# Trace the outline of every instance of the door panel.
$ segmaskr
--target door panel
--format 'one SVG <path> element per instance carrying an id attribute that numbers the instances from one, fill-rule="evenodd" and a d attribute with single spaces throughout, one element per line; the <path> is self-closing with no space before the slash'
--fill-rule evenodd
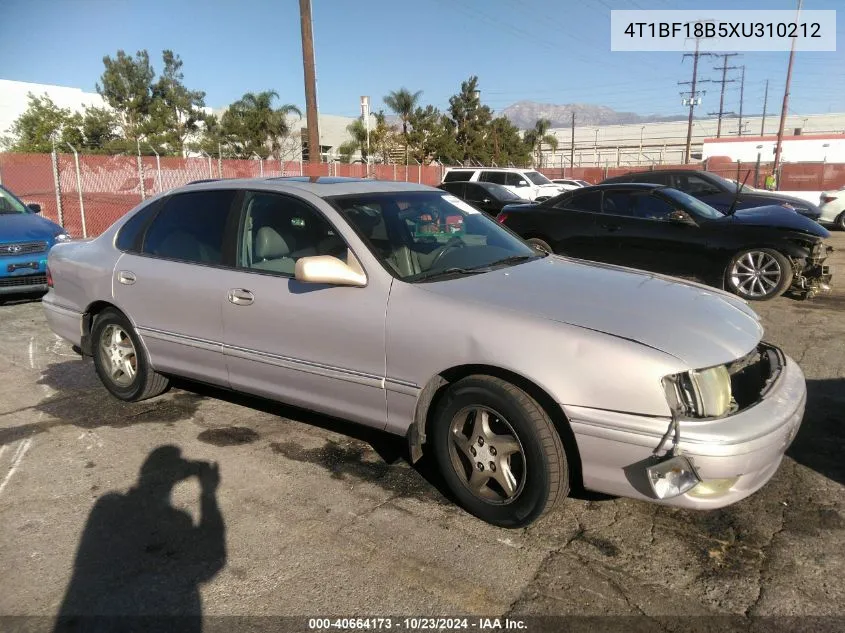
<path id="1" fill-rule="evenodd" d="M 227 386 L 228 378 L 222 351 L 223 327 L 221 313 L 226 287 L 220 277 L 222 269 L 126 253 L 119 258 L 115 267 L 113 283 L 115 302 L 130 318 L 144 341 L 154 367 L 160 371 Z"/>
<path id="2" fill-rule="evenodd" d="M 370 278 L 367 286 L 362 288 L 303 283 L 292 278 L 296 260 L 303 256 L 320 255 L 345 256 L 338 252 L 338 245 L 351 263 L 354 257 L 322 213 L 296 197 L 267 193 L 247 193 L 238 262 L 242 269 L 226 271 L 221 275 L 226 288 L 221 293 L 226 361 L 232 386 L 237 389 L 281 400 L 296 405 L 380 428 L 386 424 L 384 323 L 391 279 Z"/>

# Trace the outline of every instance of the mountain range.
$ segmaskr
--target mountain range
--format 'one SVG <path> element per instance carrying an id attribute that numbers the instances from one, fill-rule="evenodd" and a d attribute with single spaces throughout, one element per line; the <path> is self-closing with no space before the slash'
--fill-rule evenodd
<path id="1" fill-rule="evenodd" d="M 576 126 L 591 125 L 606 125 L 687 120 L 687 114 L 667 115 L 641 115 L 629 112 L 620 112 L 605 106 L 578 103 L 572 104 L 547 104 L 524 100 L 513 104 L 502 110 L 500 114 L 506 117 L 516 126 L 521 129 L 531 129 L 540 118 L 550 119 L 552 128 L 563 127 L 570 127 L 572 114 L 574 111 L 576 119 Z"/>

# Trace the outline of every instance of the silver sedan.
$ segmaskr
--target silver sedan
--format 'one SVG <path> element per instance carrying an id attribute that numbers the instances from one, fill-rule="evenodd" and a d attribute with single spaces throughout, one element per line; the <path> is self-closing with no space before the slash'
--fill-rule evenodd
<path id="1" fill-rule="evenodd" d="M 442 191 L 415 184 L 342 179 L 306 178 L 206 182 L 177 189 L 145 202 L 93 241 L 56 245 L 48 257 L 50 291 L 42 301 L 50 328 L 92 357 L 100 380 L 115 397 L 131 402 L 160 395 L 177 375 L 340 417 L 406 437 L 412 461 L 430 451 L 455 497 L 468 511 L 493 524 L 517 528 L 536 520 L 576 487 L 688 508 L 719 508 L 753 494 L 773 476 L 802 419 L 806 393 L 802 370 L 778 349 L 763 342 L 760 320 L 744 301 L 712 288 L 644 272 L 540 253 L 466 203 Z"/>

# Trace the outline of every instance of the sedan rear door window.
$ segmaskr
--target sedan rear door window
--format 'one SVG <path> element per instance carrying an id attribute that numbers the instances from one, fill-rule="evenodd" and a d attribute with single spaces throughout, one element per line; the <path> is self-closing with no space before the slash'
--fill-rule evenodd
<path id="1" fill-rule="evenodd" d="M 222 265 L 223 240 L 228 217 L 236 192 L 231 190 L 210 190 L 176 194 L 168 199 L 147 230 L 142 250 L 144 254 L 158 257 L 208 265 Z"/>
<path id="2" fill-rule="evenodd" d="M 589 191 L 591 192 L 577 193 L 568 197 L 554 206 L 557 208 L 562 208 L 595 213 L 601 213 L 601 191 Z"/>

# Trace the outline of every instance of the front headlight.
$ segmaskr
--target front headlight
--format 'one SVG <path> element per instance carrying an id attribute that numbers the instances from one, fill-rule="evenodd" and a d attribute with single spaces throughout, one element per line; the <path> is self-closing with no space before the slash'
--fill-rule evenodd
<path id="1" fill-rule="evenodd" d="M 72 239 L 70 235 L 66 233 L 58 233 L 54 238 L 57 243 L 62 242 L 68 241 Z"/>
<path id="2" fill-rule="evenodd" d="M 667 398 L 671 407 L 676 410 L 680 408 L 684 414 L 694 417 L 719 417 L 728 413 L 734 406 L 731 387 L 730 375 L 725 365 L 699 370 L 692 370 L 688 372 L 668 377 L 664 382 Z"/>

